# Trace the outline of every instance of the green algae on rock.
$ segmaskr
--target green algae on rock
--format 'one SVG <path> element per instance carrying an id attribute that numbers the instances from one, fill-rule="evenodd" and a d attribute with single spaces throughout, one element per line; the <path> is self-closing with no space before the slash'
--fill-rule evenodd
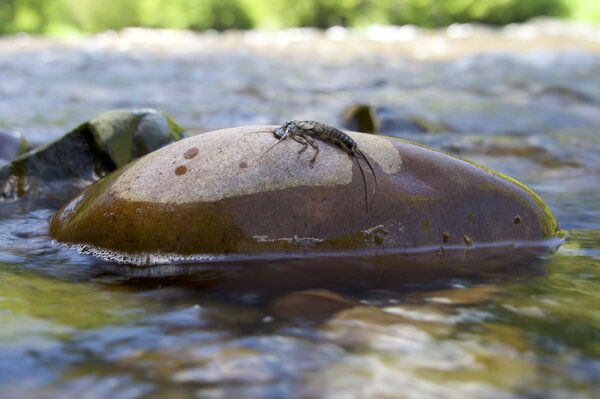
<path id="1" fill-rule="evenodd" d="M 401 140 L 358 133 L 349 133 L 370 160 L 377 174 L 377 194 L 368 211 L 364 207 L 364 184 L 355 161 L 338 148 L 319 141 L 320 153 L 314 165 L 310 166 L 311 151 L 297 152 L 302 146 L 291 140 L 284 140 L 266 154 L 265 150 L 276 142 L 268 126 L 248 126 L 212 132 L 186 139 L 156 151 L 120 169 L 83 191 L 58 211 L 51 222 L 50 233 L 57 240 L 86 252 L 119 262 L 145 264 L 182 259 L 211 259 L 216 256 L 279 253 L 329 252 L 339 250 L 386 250 L 442 252 L 458 248 L 472 249 L 493 245 L 522 245 L 542 242 L 560 235 L 556 221 L 543 201 L 529 189 L 498 173 L 423 146 Z M 366 188 L 374 186 L 373 178 L 367 174 Z M 520 223 L 513 222 L 518 215 Z"/>
<path id="2" fill-rule="evenodd" d="M 20 156 L 11 162 L 0 167 L 0 201 L 15 199 L 26 196 L 42 197 L 72 195 L 92 182 L 138 157 L 185 137 L 183 128 L 179 126 L 166 114 L 150 109 L 115 110 L 104 113 L 93 119 L 82 124 L 60 138 Z"/>

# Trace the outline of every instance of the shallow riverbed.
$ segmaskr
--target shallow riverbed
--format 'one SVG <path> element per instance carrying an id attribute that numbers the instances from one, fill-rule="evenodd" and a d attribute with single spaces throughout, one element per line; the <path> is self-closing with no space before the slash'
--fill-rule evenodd
<path id="1" fill-rule="evenodd" d="M 459 262 L 431 267 L 403 262 L 404 274 L 377 258 L 340 263 L 336 258 L 248 265 L 240 262 L 219 270 L 199 267 L 164 271 L 120 268 L 79 255 L 52 243 L 47 236 L 48 220 L 66 198 L 0 204 L 0 390 L 2 398 L 286 397 L 535 398 L 592 398 L 600 396 L 600 113 L 600 29 L 541 21 L 497 31 L 470 26 L 455 26 L 434 34 L 411 28 L 376 28 L 354 33 L 343 30 L 201 34 L 131 30 L 62 42 L 21 36 L 0 41 L 0 129 L 19 130 L 33 143 L 44 143 L 108 108 L 154 107 L 165 111 L 195 133 L 244 124 L 277 124 L 293 118 L 314 119 L 342 126 L 344 111 L 356 104 L 369 104 L 382 132 L 433 146 L 502 171 L 526 183 L 545 199 L 570 237 L 557 252 L 526 263 L 511 262 L 509 254 L 473 269 Z M 148 276 L 166 272 L 177 274 L 170 277 Z"/>

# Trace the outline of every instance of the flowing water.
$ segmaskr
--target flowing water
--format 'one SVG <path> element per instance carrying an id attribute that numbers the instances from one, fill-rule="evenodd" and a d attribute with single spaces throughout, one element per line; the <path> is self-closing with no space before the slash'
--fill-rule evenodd
<path id="1" fill-rule="evenodd" d="M 502 171 L 528 184 L 547 201 L 570 238 L 557 252 L 525 262 L 512 261 L 510 254 L 476 264 L 453 263 L 432 268 L 417 259 L 404 261 L 401 269 L 375 258 L 344 263 L 336 258 L 248 264 L 241 261 L 220 270 L 204 267 L 152 270 L 120 267 L 85 257 L 53 243 L 47 236 L 48 220 L 66 198 L 0 204 L 0 397 L 5 398 L 215 398 L 228 397 L 535 398 L 600 398 L 600 29 L 542 21 L 495 30 L 464 25 L 437 32 L 422 32 L 415 28 L 373 28 L 358 33 L 341 30 L 203 34 L 130 30 L 63 42 L 24 36 L 0 39 L 0 129 L 22 131 L 33 144 L 48 141 L 107 108 L 152 107 L 164 110 L 194 132 L 245 124 L 277 124 L 296 117 L 341 125 L 344 111 L 357 104 L 369 104 L 382 132 L 430 145 Z"/>

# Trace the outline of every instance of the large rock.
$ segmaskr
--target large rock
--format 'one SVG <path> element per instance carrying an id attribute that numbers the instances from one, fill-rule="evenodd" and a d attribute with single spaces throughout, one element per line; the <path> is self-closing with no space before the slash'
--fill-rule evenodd
<path id="1" fill-rule="evenodd" d="M 185 137 L 184 130 L 167 115 L 152 109 L 135 109 L 133 110 L 115 110 L 106 112 L 89 121 L 82 124 L 58 139 L 25 153 L 8 163 L 0 166 L 0 201 L 13 200 L 26 196 L 35 197 L 60 197 L 73 194 L 112 171 L 145 154 Z"/>
<path id="2" fill-rule="evenodd" d="M 346 154 L 337 147 L 319 141 L 320 152 L 313 166 L 309 164 L 313 149 L 298 153 L 302 146 L 295 141 L 285 140 L 265 153 L 276 141 L 267 125 L 221 130 L 189 138 L 156 151 L 120 169 L 83 191 L 57 212 L 50 225 L 50 234 L 60 242 L 76 246 L 83 251 L 122 262 L 151 263 L 188 256 L 239 254 L 295 253 L 362 249 L 369 251 L 384 249 L 441 252 L 452 249 L 485 247 L 490 245 L 539 243 L 559 234 L 558 226 L 549 209 L 538 196 L 520 183 L 490 170 L 410 142 L 358 133 L 350 133 L 373 166 L 377 175 L 377 192 L 367 211 L 365 204 L 365 188 L 371 196 L 375 181 L 364 161 Z M 356 161 L 360 161 L 368 180 L 365 187 Z"/>

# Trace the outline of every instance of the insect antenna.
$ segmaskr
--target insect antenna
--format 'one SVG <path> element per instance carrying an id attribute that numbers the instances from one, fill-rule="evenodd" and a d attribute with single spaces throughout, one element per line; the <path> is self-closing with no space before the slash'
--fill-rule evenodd
<path id="1" fill-rule="evenodd" d="M 261 130 L 247 133 L 241 136 L 238 140 L 241 140 L 245 138 L 246 136 L 254 134 L 269 133 L 273 133 L 274 131 L 274 129 L 269 129 L 271 130 Z"/>
<path id="2" fill-rule="evenodd" d="M 374 185 L 372 197 L 371 202 L 373 202 L 375 197 L 377 185 L 377 179 L 376 174 L 370 162 L 364 154 L 363 152 L 358 149 L 355 149 L 355 152 L 361 156 L 365 161 L 367 164 L 373 175 L 374 181 Z"/>

